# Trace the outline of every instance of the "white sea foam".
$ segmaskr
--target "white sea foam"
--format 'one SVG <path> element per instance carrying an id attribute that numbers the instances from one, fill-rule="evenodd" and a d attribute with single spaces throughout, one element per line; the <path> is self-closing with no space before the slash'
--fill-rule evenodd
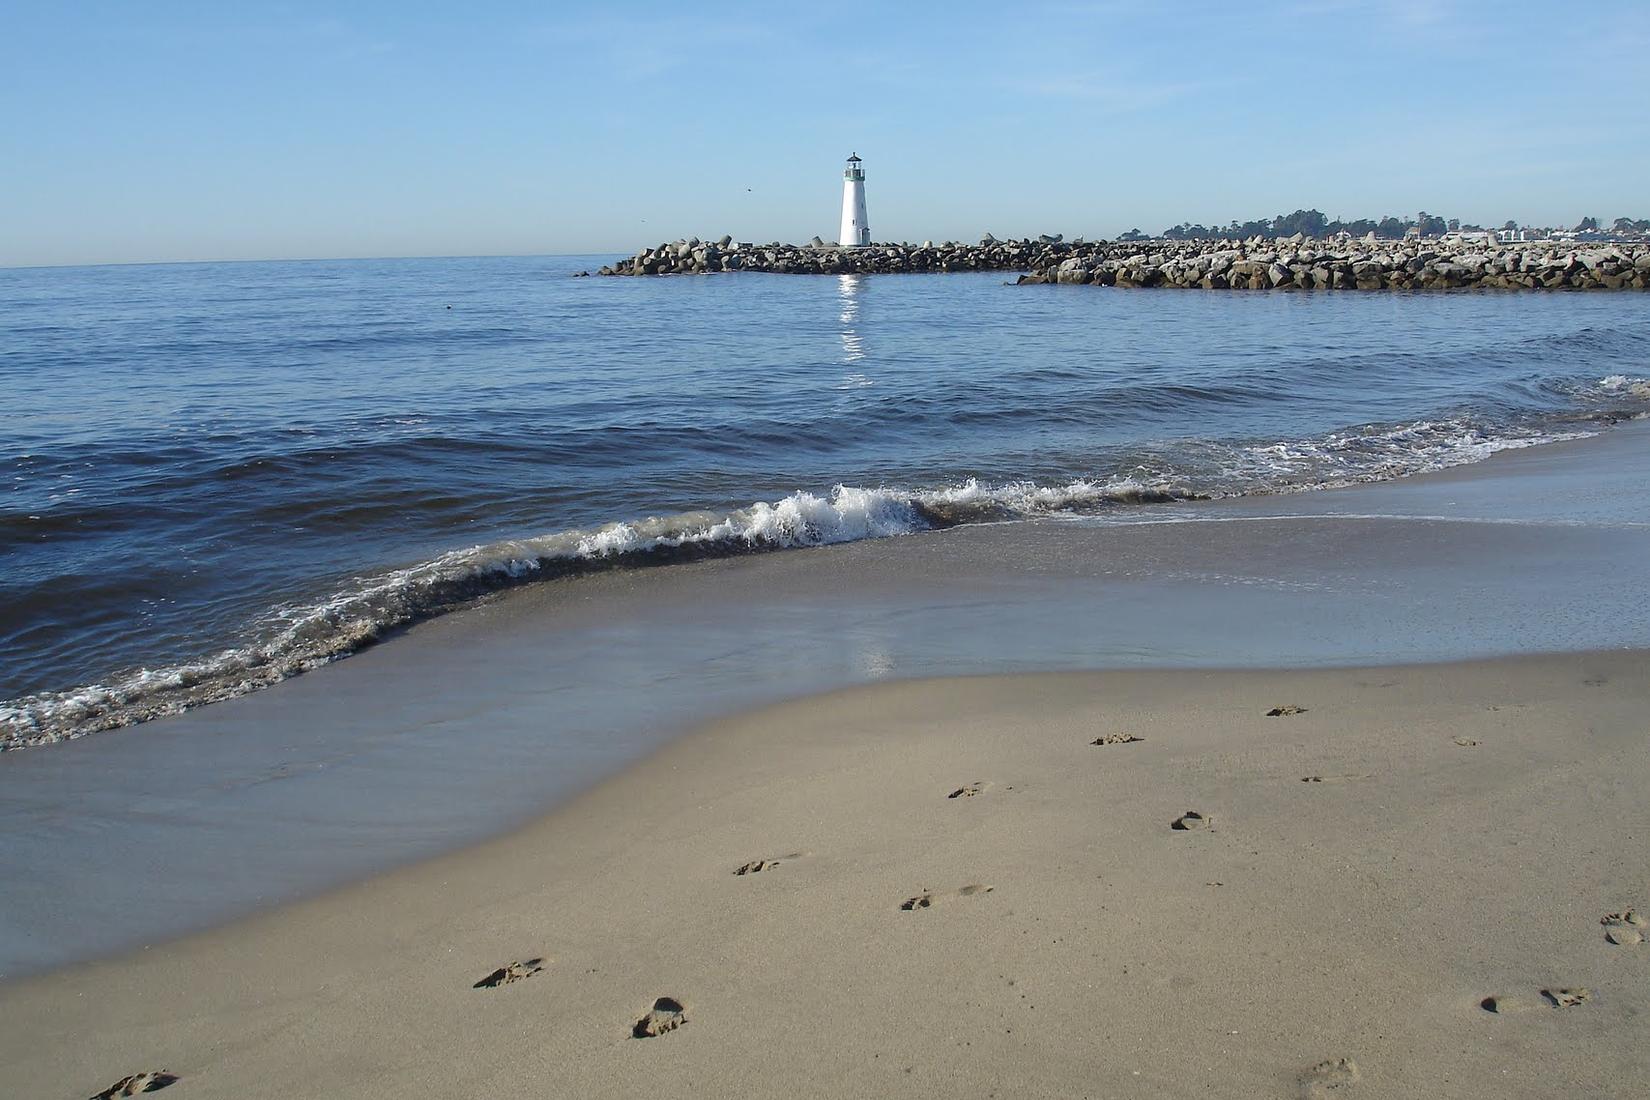
<path id="1" fill-rule="evenodd" d="M 1650 400 L 1650 378 L 1636 377 L 1619 374 L 1615 374 L 1599 379 L 1598 388 L 1607 393 L 1629 396 L 1644 400 Z"/>
<path id="2" fill-rule="evenodd" d="M 1425 420 L 1383 430 L 1336 432 L 1315 439 L 1284 441 L 1245 448 L 1253 466 L 1244 470 L 1241 463 L 1231 472 L 1254 477 L 1258 484 L 1246 491 L 1288 491 L 1333 487 L 1423 473 L 1479 462 L 1499 452 L 1582 438 L 1597 434 L 1591 430 L 1545 430 L 1532 427 L 1507 429 L 1493 434 L 1463 419 Z"/>

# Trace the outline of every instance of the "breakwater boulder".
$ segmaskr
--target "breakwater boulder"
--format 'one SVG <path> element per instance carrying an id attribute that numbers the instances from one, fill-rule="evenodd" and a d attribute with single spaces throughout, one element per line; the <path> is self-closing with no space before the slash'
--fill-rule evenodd
<path id="1" fill-rule="evenodd" d="M 1034 265 L 1018 280 L 1022 283 L 1084 284 L 1110 286 L 1255 290 L 1270 289 L 1422 290 L 1468 288 L 1507 289 L 1650 289 L 1650 245 L 1635 243 L 1579 245 L 1574 242 L 1525 242 L 1504 244 L 1456 240 L 1313 240 L 1298 237 L 1272 240 L 1103 242 L 1072 247 L 1065 256 Z"/>
<path id="2" fill-rule="evenodd" d="M 693 238 L 664 243 L 600 269 L 598 274 L 620 276 L 691 274 L 740 271 L 792 274 L 833 274 L 966 271 L 1030 271 L 1039 263 L 1053 259 L 1046 242 L 985 240 L 979 244 L 925 241 L 920 244 L 901 243 L 844 248 L 815 239 L 808 245 L 735 243 L 726 236 L 712 243 Z"/>
<path id="3" fill-rule="evenodd" d="M 625 276 L 751 272 L 822 275 L 973 271 L 1018 272 L 1020 284 L 1047 284 L 1252 290 L 1271 289 L 1650 289 L 1650 244 L 1547 241 L 1500 244 L 1447 238 L 1395 240 L 1293 238 L 1233 240 L 1068 241 L 1058 234 L 1019 240 L 999 240 L 989 234 L 977 244 L 930 241 L 843 248 L 815 240 L 806 245 L 735 243 L 728 235 L 711 242 L 690 238 L 659 245 L 600 269 L 600 275 Z"/>

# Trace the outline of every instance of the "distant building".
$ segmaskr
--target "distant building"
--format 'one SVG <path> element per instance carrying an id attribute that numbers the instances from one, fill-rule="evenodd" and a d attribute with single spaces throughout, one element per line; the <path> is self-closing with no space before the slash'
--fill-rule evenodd
<path id="1" fill-rule="evenodd" d="M 861 158 L 851 153 L 844 171 L 844 188 L 839 243 L 845 247 L 855 247 L 869 245 L 871 241 L 867 215 L 864 182 L 865 178 Z"/>

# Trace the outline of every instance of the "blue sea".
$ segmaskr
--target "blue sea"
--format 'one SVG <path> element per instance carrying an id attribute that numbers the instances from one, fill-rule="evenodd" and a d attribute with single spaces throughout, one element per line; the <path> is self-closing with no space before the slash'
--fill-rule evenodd
<path id="1" fill-rule="evenodd" d="M 0 472 L 0 744 L 17 748 L 115 728 L 259 688 L 350 653 L 407 625 L 526 583 L 587 573 L 1071 513 L 1124 518 L 1201 497 L 1304 491 L 1475 462 L 1497 451 L 1599 432 L 1650 407 L 1650 315 L 1640 294 L 1246 293 L 1011 286 L 1002 274 L 811 277 L 746 274 L 652 279 L 577 278 L 610 256 L 208 264 L 0 270 Z"/>

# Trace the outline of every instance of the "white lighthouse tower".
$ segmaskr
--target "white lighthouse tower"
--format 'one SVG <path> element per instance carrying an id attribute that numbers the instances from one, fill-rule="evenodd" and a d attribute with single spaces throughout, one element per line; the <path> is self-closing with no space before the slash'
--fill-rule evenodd
<path id="1" fill-rule="evenodd" d="M 853 247 L 869 245 L 871 240 L 867 217 L 864 181 L 865 177 L 858 154 L 851 154 L 845 167 L 842 213 L 839 241 L 843 247 Z"/>

